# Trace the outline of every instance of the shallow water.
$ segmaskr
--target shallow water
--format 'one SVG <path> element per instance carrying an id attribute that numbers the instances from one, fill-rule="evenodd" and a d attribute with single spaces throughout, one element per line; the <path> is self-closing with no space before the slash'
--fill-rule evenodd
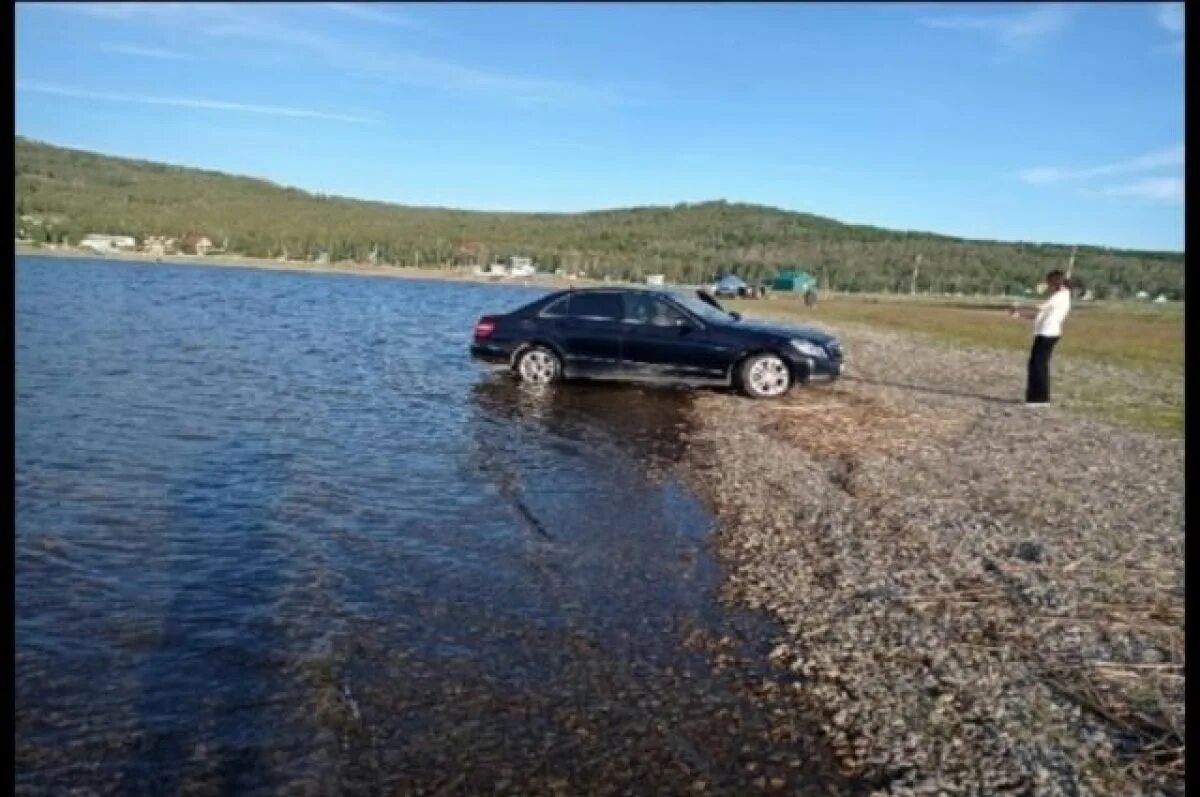
<path id="1" fill-rule="evenodd" d="M 767 726 L 730 676 L 718 675 L 682 642 L 696 631 L 766 643 L 765 625 L 718 607 L 719 572 L 706 551 L 712 519 L 673 476 L 687 417 L 688 392 L 579 384 L 533 393 L 470 363 L 465 350 L 475 317 L 520 306 L 538 292 L 512 287 L 18 256 L 16 268 L 16 785 L 20 793 L 259 793 L 553 791 L 596 793 L 683 788 L 697 779 L 735 791 L 750 783 L 738 752 Z"/>

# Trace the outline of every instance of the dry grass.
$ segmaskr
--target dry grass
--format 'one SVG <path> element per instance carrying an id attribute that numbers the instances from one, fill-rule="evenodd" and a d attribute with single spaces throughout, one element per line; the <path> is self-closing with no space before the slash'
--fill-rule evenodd
<path id="1" fill-rule="evenodd" d="M 1183 306 L 1122 303 L 1076 304 L 1054 357 L 1061 378 L 1056 381 L 1068 410 L 1134 428 L 1181 436 L 1184 416 L 1182 381 L 1184 355 Z M 1013 360 L 1013 380 L 1019 385 L 1022 378 L 1023 359 L 1029 347 L 1029 323 L 1010 319 L 1004 302 L 939 302 L 917 299 L 831 298 L 810 309 L 793 297 L 777 297 L 764 301 L 732 302 L 740 312 L 797 323 L 819 324 L 840 331 L 860 327 L 906 333 L 929 342 L 963 348 L 1009 352 L 1022 358 Z"/>
<path id="2" fill-rule="evenodd" d="M 835 297 L 811 309 L 791 297 L 755 302 L 737 302 L 741 311 L 831 324 L 852 323 L 897 331 L 917 333 L 960 345 L 1027 351 L 1029 345 L 1029 322 L 1016 321 L 1007 315 L 1007 303 L 953 303 Z M 1182 370 L 1184 360 L 1183 308 L 1177 304 L 1164 307 L 1123 303 L 1075 304 L 1055 357 L 1088 360 L 1125 368 Z"/>

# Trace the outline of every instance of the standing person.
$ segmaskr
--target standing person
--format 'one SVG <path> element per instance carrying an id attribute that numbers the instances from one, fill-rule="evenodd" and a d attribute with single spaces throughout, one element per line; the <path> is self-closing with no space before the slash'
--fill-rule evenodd
<path id="1" fill-rule="evenodd" d="M 1049 404 L 1050 392 L 1049 366 L 1051 355 L 1062 334 L 1062 327 L 1071 307 L 1070 282 L 1062 271 L 1056 270 L 1047 274 L 1045 279 L 1050 295 L 1048 299 L 1035 308 L 1012 308 L 1012 317 L 1032 319 L 1034 336 L 1029 362 L 1025 402 L 1030 406 L 1044 406 Z"/>

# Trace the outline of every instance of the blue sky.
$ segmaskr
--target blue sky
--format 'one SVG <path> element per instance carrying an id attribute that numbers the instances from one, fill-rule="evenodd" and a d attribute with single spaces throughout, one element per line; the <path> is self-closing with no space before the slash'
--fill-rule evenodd
<path id="1" fill-rule="evenodd" d="M 355 4 L 18 4 L 16 16 L 17 133 L 76 148 L 253 175 L 310 190 L 399 203 L 499 210 L 571 211 L 720 199 L 760 203 L 860 223 L 973 237 L 1183 250 L 1183 4 Z"/>

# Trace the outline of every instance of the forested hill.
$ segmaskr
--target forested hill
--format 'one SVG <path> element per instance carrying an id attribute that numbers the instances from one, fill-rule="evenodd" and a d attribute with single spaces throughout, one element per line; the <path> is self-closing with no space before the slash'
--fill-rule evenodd
<path id="1" fill-rule="evenodd" d="M 1068 247 L 964 240 L 945 236 L 843 224 L 827 218 L 755 205 L 712 202 L 567 214 L 502 213 L 405 206 L 317 195 L 256 179 L 71 150 L 16 137 L 16 231 L 37 241 L 77 243 L 85 233 L 104 233 L 137 236 L 203 234 L 230 253 L 269 258 L 367 260 L 373 255 L 381 263 L 432 267 L 488 261 L 512 255 L 530 255 L 543 270 L 562 269 L 627 278 L 662 272 L 671 280 L 697 282 L 729 270 L 753 280 L 773 275 L 782 267 L 802 267 L 819 276 L 822 287 L 852 291 L 909 291 L 915 264 L 918 291 L 998 292 L 1014 285 L 1029 285 L 1050 269 L 1066 266 Z M 1080 247 L 1074 274 L 1100 294 L 1145 291 L 1181 296 L 1184 278 L 1184 255 Z"/>

